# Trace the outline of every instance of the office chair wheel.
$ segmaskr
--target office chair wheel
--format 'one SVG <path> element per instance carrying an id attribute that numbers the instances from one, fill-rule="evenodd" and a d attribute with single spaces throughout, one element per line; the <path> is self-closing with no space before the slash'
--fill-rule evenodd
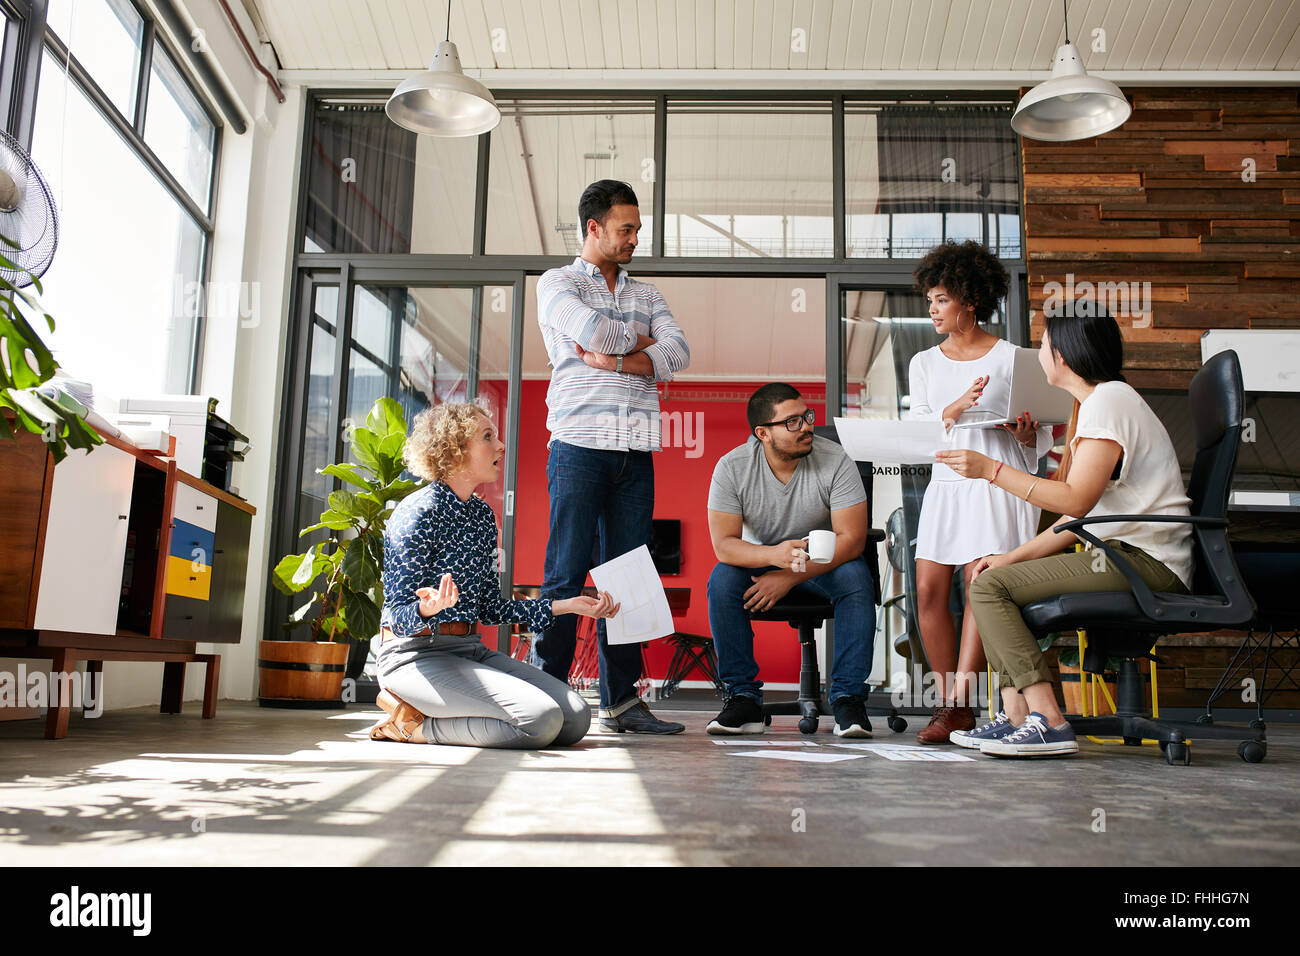
<path id="1" fill-rule="evenodd" d="M 890 730 L 896 733 L 902 733 L 906 731 L 908 725 L 906 720 L 897 716 L 889 717 L 887 722 Z"/>
<path id="2" fill-rule="evenodd" d="M 804 717 L 799 720 L 798 724 L 798 728 L 801 733 L 808 735 L 815 734 L 818 728 L 818 722 L 817 718 Z"/>
<path id="3" fill-rule="evenodd" d="M 1265 759 L 1266 753 L 1266 744 L 1260 741 L 1248 740 L 1240 743 L 1237 749 L 1238 754 L 1245 762 L 1252 763 L 1260 763 Z"/>
<path id="4" fill-rule="evenodd" d="M 1265 729 L 1265 723 L 1261 718 L 1256 718 L 1251 720 L 1248 726 L 1251 729 Z"/>
<path id="5" fill-rule="evenodd" d="M 1169 745 L 1168 741 L 1161 740 L 1159 743 L 1159 748 L 1162 753 L 1166 752 Z"/>
<path id="6" fill-rule="evenodd" d="M 772 718 L 770 714 L 764 714 L 764 726 L 772 726 Z"/>
<path id="7" fill-rule="evenodd" d="M 1142 742 L 1142 738 L 1138 737 L 1126 736 L 1122 739 L 1125 746 L 1141 746 Z"/>
<path id="8" fill-rule="evenodd" d="M 1191 753 L 1189 748 L 1186 743 L 1176 742 L 1170 742 L 1165 751 L 1167 762 L 1171 765 L 1177 765 L 1180 763 L 1184 765 L 1190 765 L 1191 761 Z"/>
<path id="9" fill-rule="evenodd" d="M 1213 715 L 1209 713 L 1204 713 L 1196 717 L 1195 722 L 1201 725 L 1209 725 L 1213 724 Z"/>

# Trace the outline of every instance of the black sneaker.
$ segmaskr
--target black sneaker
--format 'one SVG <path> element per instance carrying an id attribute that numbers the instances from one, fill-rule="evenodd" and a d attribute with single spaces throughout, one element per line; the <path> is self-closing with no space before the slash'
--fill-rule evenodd
<path id="1" fill-rule="evenodd" d="M 870 721 L 866 713 L 864 702 L 861 698 L 854 696 L 846 696 L 835 701 L 832 706 L 835 718 L 834 734 L 841 737 L 856 738 L 868 738 L 872 736 Z"/>
<path id="2" fill-rule="evenodd" d="M 764 716 L 760 703 L 753 698 L 742 694 L 735 694 L 727 699 L 721 713 L 707 725 L 706 732 L 711 735 L 728 735 L 761 734 L 766 730 Z"/>

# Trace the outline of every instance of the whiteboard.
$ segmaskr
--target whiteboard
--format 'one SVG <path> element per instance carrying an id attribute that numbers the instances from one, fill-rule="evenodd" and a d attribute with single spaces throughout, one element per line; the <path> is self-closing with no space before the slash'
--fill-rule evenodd
<path id="1" fill-rule="evenodd" d="M 1242 369 L 1244 390 L 1248 392 L 1271 391 L 1300 392 L 1300 330 L 1280 329 L 1260 329 L 1256 330 L 1207 330 L 1201 336 L 1201 356 L 1203 364 L 1215 354 L 1229 349 L 1236 350 Z"/>

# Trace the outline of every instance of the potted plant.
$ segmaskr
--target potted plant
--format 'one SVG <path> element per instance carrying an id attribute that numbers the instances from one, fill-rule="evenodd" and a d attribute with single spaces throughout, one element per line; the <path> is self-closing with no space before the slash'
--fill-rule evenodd
<path id="1" fill-rule="evenodd" d="M 1065 714 L 1083 715 L 1083 703 L 1086 697 L 1089 715 L 1106 715 L 1114 712 L 1112 705 L 1117 702 L 1117 674 L 1120 661 L 1116 658 L 1108 658 L 1104 673 L 1100 676 L 1108 694 L 1110 703 L 1100 691 L 1095 694 L 1096 708 L 1093 707 L 1093 696 L 1091 688 L 1083 679 L 1077 643 L 1068 643 L 1060 648 L 1058 656 L 1058 666 Z M 1039 640 L 1040 649 L 1046 651 L 1060 635 L 1052 633 Z M 1142 673 L 1147 673 L 1148 665 L 1146 661 L 1139 661 L 1139 668 Z M 1148 682 L 1146 692 L 1149 707 L 1150 687 Z"/>
<path id="2" fill-rule="evenodd" d="M 46 385 L 60 367 L 32 324 L 43 319 L 52 333 L 55 327 L 54 319 L 43 311 L 37 299 L 0 274 L 0 340 L 3 344 L 4 357 L 0 365 L 0 437 L 16 439 L 14 427 L 42 437 L 57 465 L 66 456 L 68 447 L 90 450 L 104 441 L 84 420 L 87 409 L 63 392 Z M 7 248 L 18 248 L 15 242 L 0 234 L 0 268 L 21 271 L 2 251 Z M 38 296 L 43 291 L 39 280 L 32 276 L 31 284 Z"/>
<path id="3" fill-rule="evenodd" d="M 325 528 L 332 534 L 301 553 L 283 557 L 272 572 L 273 583 L 284 594 L 295 595 L 314 587 L 310 600 L 294 612 L 284 624 L 287 631 L 309 623 L 309 640 L 259 641 L 260 702 L 269 706 L 338 706 L 351 641 L 366 647 L 380 628 L 384 529 L 396 503 L 425 484 L 401 478 L 407 423 L 402 407 L 393 398 L 380 398 L 370 410 L 364 425 L 351 430 L 352 461 L 328 465 L 317 472 L 334 477 L 352 487 L 331 492 L 318 522 L 300 531 L 300 537 Z"/>

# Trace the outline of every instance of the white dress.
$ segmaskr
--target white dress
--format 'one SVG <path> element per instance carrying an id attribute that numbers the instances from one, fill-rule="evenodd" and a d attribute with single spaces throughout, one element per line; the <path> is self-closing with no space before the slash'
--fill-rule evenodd
<path id="1" fill-rule="evenodd" d="M 964 478 L 944 464 L 935 462 L 920 514 L 915 557 L 957 567 L 988 554 L 1008 552 L 1036 535 L 1041 510 L 982 479 Z M 1015 345 L 1000 339 L 983 357 L 967 361 L 951 360 L 937 345 L 912 357 L 909 374 L 911 398 L 910 419 L 938 419 L 947 406 L 966 392 L 977 378 L 988 374 L 989 380 L 974 411 L 1003 407 L 1008 399 Z M 1010 432 L 994 428 L 966 428 L 955 431 L 952 447 L 973 449 L 1018 470 L 1036 473 L 1039 459 L 1053 446 L 1051 425 L 1040 425 L 1034 446 L 1020 444 Z M 1024 410 L 1010 409 L 1012 418 Z"/>

